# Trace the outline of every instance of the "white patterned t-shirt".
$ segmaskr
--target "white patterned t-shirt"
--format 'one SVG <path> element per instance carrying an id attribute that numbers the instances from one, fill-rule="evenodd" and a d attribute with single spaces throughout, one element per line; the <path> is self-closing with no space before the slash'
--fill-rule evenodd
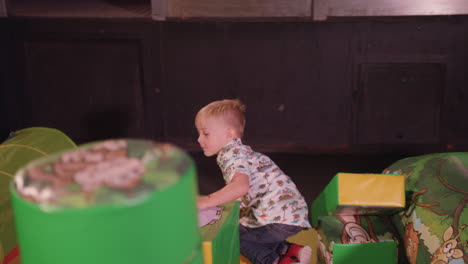
<path id="1" fill-rule="evenodd" d="M 217 162 L 223 174 L 226 184 L 230 183 L 235 173 L 242 173 L 249 176 L 249 189 L 248 193 L 239 199 L 240 203 L 240 224 L 253 228 L 275 223 L 285 224 L 299 226 L 306 228 L 311 228 L 308 218 L 308 209 L 306 201 L 290 178 L 266 155 L 253 151 L 248 145 L 244 145 L 239 138 L 231 140 L 218 154 Z"/>

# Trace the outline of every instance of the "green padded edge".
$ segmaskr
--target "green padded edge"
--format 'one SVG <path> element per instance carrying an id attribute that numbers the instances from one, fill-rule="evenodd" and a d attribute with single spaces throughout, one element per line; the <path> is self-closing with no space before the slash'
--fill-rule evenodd
<path id="1" fill-rule="evenodd" d="M 395 241 L 384 241 L 382 242 L 373 243 L 351 244 L 333 244 L 333 264 L 376 264 L 374 263 L 383 264 L 397 264 L 397 246 Z"/>
<path id="2" fill-rule="evenodd" d="M 323 216 L 327 216 L 329 211 L 330 212 L 334 210 L 338 203 L 338 174 L 336 174 L 315 200 L 312 204 L 311 209 L 311 218 L 313 227 L 318 225 L 318 217 Z"/>
<path id="3" fill-rule="evenodd" d="M 212 249 L 213 263 L 238 264 L 240 261 L 240 249 L 239 226 L 239 202 L 235 201 L 237 202 L 232 202 L 232 208 L 230 213 L 216 236 L 213 240 L 212 245 Z"/>

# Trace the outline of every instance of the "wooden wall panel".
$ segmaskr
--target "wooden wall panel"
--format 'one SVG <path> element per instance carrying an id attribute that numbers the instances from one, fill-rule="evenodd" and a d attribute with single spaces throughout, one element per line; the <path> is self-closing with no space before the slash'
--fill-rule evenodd
<path id="1" fill-rule="evenodd" d="M 134 137 L 141 136 L 144 128 L 144 113 L 143 108 L 140 51 L 138 43 L 131 41 L 110 41 L 96 40 L 92 41 L 34 40 L 29 40 L 25 42 L 26 57 L 27 89 L 30 95 L 31 125 L 48 126 L 61 129 L 73 139 L 79 142 L 110 137 Z"/>
<path id="2" fill-rule="evenodd" d="M 352 55 L 356 50 L 354 30 L 356 25 L 350 24 L 347 28 L 334 23 L 316 27 L 318 34 L 312 37 L 312 41 L 309 45 L 308 52 L 314 52 L 316 57 L 307 57 L 300 60 L 301 50 L 290 61 L 296 63 L 296 68 L 301 69 L 305 63 L 305 69 L 315 69 L 312 71 L 303 73 L 315 76 L 318 82 L 308 83 L 308 90 L 300 86 L 297 90 L 295 104 L 298 111 L 295 118 L 291 115 L 291 119 L 298 123 L 302 122 L 306 124 L 303 131 L 298 129 L 298 133 L 304 133 L 303 142 L 307 142 L 315 148 L 324 148 L 333 151 L 338 150 L 349 149 L 352 133 L 352 88 L 351 84 L 353 79 L 352 65 Z M 310 36 L 306 27 L 302 34 Z M 301 106 L 306 106 L 305 111 L 301 110 Z M 294 46 L 290 50 L 297 50 Z M 294 80 L 294 75 L 289 78 Z M 304 94 L 304 89 L 309 92 Z"/>
<path id="3" fill-rule="evenodd" d="M 451 47 L 454 43 L 454 37 L 463 32 L 453 28 L 453 23 L 459 19 L 455 18 L 445 23 L 433 18 L 422 18 L 413 20 L 407 19 L 382 21 L 378 21 L 371 23 L 361 23 L 361 39 L 363 46 L 361 52 L 370 55 L 386 55 L 387 59 L 394 60 L 406 57 L 415 57 L 419 56 L 427 59 L 437 55 L 444 55 L 452 52 Z"/>
<path id="4" fill-rule="evenodd" d="M 351 90 L 345 88 L 350 79 L 350 72 L 346 66 L 349 61 L 349 41 L 336 41 L 336 35 L 349 36 L 349 32 L 333 26 L 318 31 L 312 24 L 281 25 L 275 24 L 195 24 L 171 23 L 166 28 L 164 54 L 166 85 L 164 96 L 166 102 L 165 121 L 166 135 L 169 140 L 180 141 L 193 148 L 197 148 L 196 140 L 197 136 L 193 123 L 194 116 L 200 108 L 211 101 L 226 98 L 240 98 L 247 106 L 247 123 L 245 140 L 265 150 L 302 151 L 310 147 L 319 148 L 341 148 L 350 143 L 351 109 Z"/>
<path id="5" fill-rule="evenodd" d="M 397 17 L 404 16 L 423 16 L 446 15 L 451 15 L 468 14 L 468 3 L 463 0 L 453 0 L 449 1 L 443 0 L 412 0 L 414 1 L 398 0 L 389 1 L 383 0 L 314 0 L 314 13 L 313 15 L 315 20 L 324 20 L 329 18 L 344 17 L 364 17 L 369 16 L 374 17 L 383 16 L 388 17 L 393 16 Z"/>
<path id="6" fill-rule="evenodd" d="M 212 100 L 218 99 L 228 91 L 230 83 L 227 77 L 225 55 L 223 51 L 223 37 L 222 30 L 217 28 L 216 24 L 205 24 L 191 23 L 185 24 L 171 23 L 164 26 L 164 41 L 162 50 L 164 70 L 164 86 L 161 94 L 164 99 L 163 125 L 164 129 L 164 135 L 167 140 L 176 142 L 196 148 L 197 134 L 194 125 L 194 118 L 197 111 L 204 105 Z"/>
<path id="7" fill-rule="evenodd" d="M 88 20 L 11 20 L 11 25 L 1 28 L 2 36 L 13 40 L 0 43 L 13 67 L 0 66 L 0 81 L 10 89 L 6 94 L 19 102 L 13 118 L 9 114 L 3 127 L 42 125 L 62 129 L 77 141 L 120 136 L 141 136 L 173 142 L 198 152 L 197 135 L 193 122 L 196 112 L 207 103 L 224 98 L 239 98 L 247 104 L 247 127 L 245 140 L 259 150 L 271 152 L 340 153 L 365 153 L 361 146 L 374 145 L 374 151 L 384 153 L 392 150 L 389 146 L 406 146 L 407 151 L 416 150 L 415 145 L 430 146 L 423 151 L 443 151 L 447 145 L 459 145 L 458 150 L 466 149 L 468 142 L 466 72 L 468 57 L 467 17 L 450 18 L 341 21 L 323 23 L 289 22 L 274 23 L 254 22 L 151 22 Z M 4 107 L 7 96 L 1 96 L 0 102 Z"/>
<path id="8" fill-rule="evenodd" d="M 20 58 L 18 50 L 22 43 L 15 41 L 13 37 L 14 33 L 17 29 L 12 21 L 4 20 L 0 20 L 0 102 L 0 142 L 11 131 L 19 128 L 24 118 L 27 116 L 24 112 L 24 105 L 23 103 L 24 93 L 21 88 L 21 78 L 19 78 L 21 70 L 22 60 Z"/>
<path id="9" fill-rule="evenodd" d="M 8 51 L 9 49 L 8 44 L 8 40 L 4 37 L 10 33 L 5 24 L 0 24 L 0 32 L 4 33 L 0 35 L 0 58 L 2 58 L 0 61 L 0 99 L 1 97 L 0 106 L 0 112 L 2 115 L 2 119 L 6 121 L 0 123 L 0 143 L 6 138 L 8 134 L 9 126 L 12 126 L 13 119 L 12 110 L 14 110 L 9 108 L 13 105 L 13 96 L 7 84 L 7 72 L 9 65 Z"/>
<path id="10" fill-rule="evenodd" d="M 50 0 L 42 0 L 38 1 L 34 0 L 0 0 L 0 1 L 9 1 L 8 12 L 8 17 L 37 18 L 97 18 L 114 19 L 118 18 L 147 19 L 151 19 L 151 4 L 150 0 L 91 0 L 76 0 L 72 1 Z"/>
<path id="11" fill-rule="evenodd" d="M 287 57 L 296 55 L 290 48 L 288 38 L 293 38 L 294 34 L 288 31 L 286 26 L 276 27 L 276 32 L 272 32 L 272 27 L 267 24 L 255 24 L 253 25 L 235 25 L 230 29 L 227 44 L 228 61 L 231 71 L 231 80 L 234 85 L 233 89 L 239 92 L 247 106 L 247 125 L 245 134 L 246 140 L 259 144 L 277 146 L 296 143 L 295 133 L 291 133 L 285 138 L 285 129 L 293 130 L 288 122 L 288 114 L 294 109 L 288 95 L 292 95 L 299 86 L 291 86 L 288 81 L 291 75 L 290 67 L 295 65 L 288 64 Z M 307 70 L 312 72 L 313 70 L 304 65 L 304 69 L 295 73 L 300 76 Z M 303 53 L 304 59 L 310 58 L 311 53 Z M 313 78 L 307 80 L 313 82 Z"/>
<path id="12" fill-rule="evenodd" d="M 442 64 L 445 69 L 445 74 L 443 88 L 440 94 L 440 113 L 437 120 L 438 126 L 437 140 L 427 141 L 440 145 L 435 151 L 463 151 L 468 144 L 468 125 L 466 115 L 468 111 L 466 107 L 466 88 L 467 78 L 464 70 L 467 66 L 468 56 L 466 49 L 468 45 L 468 38 L 464 32 L 468 26 L 466 17 L 453 17 L 449 19 L 436 19 L 427 17 L 415 19 L 398 19 L 379 21 L 375 21 L 371 23 L 359 23 L 359 49 L 355 55 L 357 64 L 364 63 L 431 63 Z M 400 147 L 410 144 L 401 142 Z M 355 131 L 357 139 L 359 131 Z M 412 144 L 418 144 L 415 140 Z M 415 147 L 405 147 L 410 149 Z M 357 71 L 356 75 L 361 74 Z"/>
<path id="13" fill-rule="evenodd" d="M 445 87 L 445 65 L 433 63 L 372 63 L 361 65 L 359 86 L 360 96 L 357 107 L 357 144 L 434 144 L 439 142 L 439 125 L 440 115 L 443 99 L 441 95 Z"/>
<path id="14" fill-rule="evenodd" d="M 296 17 L 310 17 L 312 9 L 312 0 L 291 0 L 287 1 L 281 0 L 246 0 L 242 1 L 230 0 L 200 0 L 196 1 L 188 0 L 164 0 L 167 4 L 167 17 L 170 18 L 217 18 L 262 18 L 277 17 L 281 18 Z"/>
<path id="15" fill-rule="evenodd" d="M 349 58 L 349 34 L 332 25 L 323 29 L 309 24 L 278 25 L 259 26 L 255 29 L 246 25 L 233 31 L 230 46 L 236 82 L 239 90 L 245 91 L 247 102 L 250 106 L 248 130 L 246 136 L 256 143 L 292 151 L 302 148 L 334 148 L 349 144 L 350 112 L 350 91 L 345 88 L 350 73 L 345 69 Z M 339 34 L 345 41 L 337 41 Z M 328 71 L 332 68 L 337 71 Z"/>
<path id="16" fill-rule="evenodd" d="M 445 99 L 444 116 L 443 120 L 444 134 L 443 140 L 449 145 L 449 150 L 460 151 L 466 150 L 466 146 L 468 146 L 468 76 L 467 72 L 468 66 L 468 35 L 457 32 L 466 32 L 468 25 L 468 21 L 460 19 L 453 22 L 450 27 L 451 37 L 449 41 L 450 56 L 451 62 L 448 74 L 448 85 L 444 95 Z"/>
<path id="17" fill-rule="evenodd" d="M 7 17 L 7 1 L 9 0 L 0 0 L 0 17 Z"/>

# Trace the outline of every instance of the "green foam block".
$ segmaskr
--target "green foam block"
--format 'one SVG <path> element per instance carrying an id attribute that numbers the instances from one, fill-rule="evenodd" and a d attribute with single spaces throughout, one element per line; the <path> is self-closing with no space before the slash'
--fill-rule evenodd
<path id="1" fill-rule="evenodd" d="M 397 264 L 397 257 L 396 252 L 397 250 L 396 243 L 391 241 L 387 241 L 385 242 L 374 243 L 360 244 L 335 244 L 333 247 L 334 256 L 333 254 L 333 264 L 373 264 L 377 263 L 382 264 Z"/>
<path id="2" fill-rule="evenodd" d="M 365 173 L 337 173 L 314 201 L 310 207 L 312 223 L 315 227 L 318 223 L 318 217 L 323 216 L 340 215 L 368 215 L 391 214 L 405 207 L 404 177 L 400 175 L 372 174 Z"/>
<path id="3" fill-rule="evenodd" d="M 318 238 L 318 254 L 320 263 L 332 264 L 369 264 L 373 263 L 386 264 L 397 264 L 397 248 L 399 244 L 397 236 L 391 232 L 390 221 L 389 217 L 386 221 L 383 217 L 375 216 L 325 216 L 319 218 L 319 224 L 317 228 Z"/>
<path id="4" fill-rule="evenodd" d="M 234 264 L 238 264 L 240 260 L 239 222 L 239 202 L 235 201 L 219 206 L 223 208 L 220 212 L 221 217 L 213 223 L 205 226 L 200 229 L 202 238 L 205 257 L 205 264 L 211 259 L 211 263 L 215 264 L 217 263 Z"/>

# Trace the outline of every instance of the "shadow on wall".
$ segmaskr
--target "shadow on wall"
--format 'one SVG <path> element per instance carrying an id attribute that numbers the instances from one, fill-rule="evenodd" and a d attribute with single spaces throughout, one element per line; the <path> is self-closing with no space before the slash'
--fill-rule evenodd
<path id="1" fill-rule="evenodd" d="M 133 122 L 131 119 L 131 114 L 127 110 L 123 108 L 109 108 L 91 112 L 85 116 L 85 121 L 86 127 L 83 135 L 76 136 L 78 144 L 81 144 L 93 141 L 106 139 L 113 138 L 130 137 L 130 130 L 132 126 Z"/>

